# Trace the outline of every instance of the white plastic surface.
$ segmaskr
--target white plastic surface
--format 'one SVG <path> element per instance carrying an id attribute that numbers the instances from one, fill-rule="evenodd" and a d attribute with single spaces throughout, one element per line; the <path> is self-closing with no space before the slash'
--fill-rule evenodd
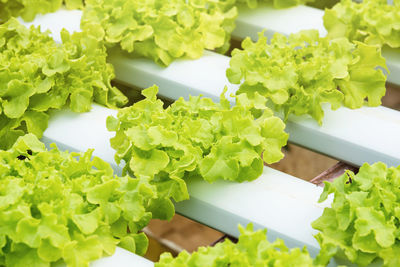
<path id="1" fill-rule="evenodd" d="M 85 151 L 90 148 L 96 148 L 95 155 L 106 161 L 115 165 L 114 157 L 115 151 L 110 147 L 109 140 L 115 135 L 111 132 L 108 132 L 106 128 L 106 119 L 108 116 L 112 116 L 116 117 L 117 111 L 106 108 L 96 104 L 93 104 L 91 112 L 79 113 L 75 113 L 69 110 L 64 110 L 56 112 L 52 112 L 49 124 L 49 126 L 44 133 L 43 139 L 46 143 L 55 142 L 59 147 L 73 151 Z"/>
<path id="2" fill-rule="evenodd" d="M 35 21 L 29 22 L 24 22 L 20 17 L 19 21 L 26 26 L 29 27 L 33 25 L 36 26 L 40 26 L 42 31 L 49 30 L 53 39 L 57 42 L 61 42 L 61 38 L 59 34 L 63 28 L 67 29 L 70 33 L 80 31 L 80 20 L 82 15 L 82 11 L 78 10 L 65 10 L 61 9 L 56 12 L 43 15 L 37 15 L 34 20 Z"/>
<path id="3" fill-rule="evenodd" d="M 119 50 L 110 51 L 109 62 L 114 65 L 116 76 L 116 80 L 141 88 L 146 88 L 155 84 L 159 85 L 159 94 L 171 99 L 177 99 L 181 97 L 187 98 L 191 95 L 201 95 L 209 97 L 218 102 L 221 93 L 226 85 L 228 87 L 227 96 L 236 91 L 239 86 L 230 84 L 226 77 L 225 72 L 229 64 L 229 57 L 217 54 L 206 50 L 201 58 L 193 60 L 178 59 L 166 68 L 156 64 L 151 60 L 143 58 L 138 58 L 132 59 L 125 56 Z"/>
<path id="4" fill-rule="evenodd" d="M 321 127 L 313 120 L 309 118 L 295 117 L 290 118 L 287 124 L 287 130 L 290 135 L 290 141 L 335 158 L 358 165 L 368 162 L 370 163 L 382 161 L 389 165 L 396 166 L 400 164 L 400 137 L 400 112 L 382 107 L 375 108 L 365 108 L 354 110 L 343 108 L 333 112 L 329 108 L 325 108 L 325 118 Z M 228 85 L 230 93 L 237 89 L 237 85 L 229 85 L 224 72 L 229 65 L 229 57 L 210 52 L 205 52 L 203 57 L 197 60 L 178 60 L 174 62 L 167 68 L 160 67 L 149 59 L 138 58 L 136 59 L 128 58 L 117 51 L 111 51 L 110 62 L 114 65 L 116 72 L 116 78 L 124 83 L 143 88 L 156 84 L 160 87 L 160 94 L 171 99 L 175 99 L 182 96 L 186 98 L 190 95 L 196 95 L 200 94 L 218 100 L 224 85 Z M 43 29 L 53 29 L 53 37 L 57 36 L 56 31 L 61 28 L 59 21 L 67 21 L 68 30 L 75 31 L 79 29 L 79 24 L 75 21 L 79 19 L 79 11 L 71 13 L 67 10 L 43 16 L 34 21 L 34 25 L 42 25 Z M 298 7 L 284 11 L 296 11 Z M 300 10 L 309 9 L 308 7 L 300 7 Z"/>
<path id="5" fill-rule="evenodd" d="M 252 221 L 256 229 L 268 228 L 268 238 L 272 241 L 278 238 L 284 239 L 285 243 L 290 247 L 301 247 L 306 245 L 311 254 L 315 256 L 320 248 L 313 236 L 317 232 L 311 227 L 311 223 L 322 215 L 323 207 L 327 206 L 329 201 L 319 205 L 318 199 L 323 189 L 312 184 L 270 168 L 265 167 L 262 176 L 252 182 L 236 183 L 221 181 L 216 182 L 211 185 L 199 179 L 193 179 L 188 183 L 191 199 L 176 204 L 177 212 L 231 235 L 238 237 L 237 223 L 245 225 Z"/>
<path id="6" fill-rule="evenodd" d="M 237 39 L 243 39 L 248 36 L 255 40 L 259 39 L 257 33 L 266 30 L 265 34 L 270 38 L 275 31 L 287 35 L 297 32 L 301 30 L 316 29 L 319 31 L 321 36 L 325 36 L 327 32 L 323 25 L 323 19 L 324 11 L 316 8 L 305 6 L 299 6 L 281 10 L 275 9 L 269 3 L 259 3 L 259 6 L 255 9 L 251 9 L 245 6 L 241 6 L 239 10 L 239 15 L 236 22 L 237 26 L 232 35 Z M 392 49 L 384 48 L 383 55 L 387 61 L 387 65 L 390 72 L 388 76 L 388 81 L 395 84 L 400 85 L 400 48 L 396 49 Z"/>
<path id="7" fill-rule="evenodd" d="M 278 237 L 283 238 L 290 247 L 307 245 L 310 251 L 315 254 L 319 248 L 312 235 L 316 233 L 311 227 L 311 222 L 320 216 L 326 203 L 322 204 L 317 203 L 322 188 L 284 173 L 265 167 L 263 175 L 255 181 L 241 184 L 221 181 L 211 184 L 195 179 L 188 181 L 190 200 L 176 204 L 177 212 L 234 236 L 238 236 L 237 224 L 246 225 L 250 222 L 254 222 L 256 228 L 268 228 L 269 236 L 272 240 Z M 122 166 L 116 166 L 113 159 L 115 151 L 109 146 L 109 140 L 113 133 L 108 132 L 105 126 L 106 118 L 111 115 L 115 116 L 115 111 L 94 104 L 92 109 L 89 113 L 77 114 L 67 110 L 54 112 L 51 116 L 48 129 L 44 133 L 43 141 L 48 144 L 54 142 L 62 149 L 67 149 L 71 151 L 85 151 L 91 148 L 95 149 L 94 154 L 113 164 L 114 169 L 120 174 Z"/>
<path id="8" fill-rule="evenodd" d="M 285 9 L 277 9 L 273 8 L 272 3 L 258 3 L 258 8 L 252 9 L 246 6 L 240 6 L 239 11 L 239 15 L 236 21 L 236 27 L 232 34 L 235 39 L 242 39 L 249 37 L 255 40 L 259 39 L 257 33 L 265 30 L 265 35 L 270 38 L 276 32 L 277 32 L 287 35 L 303 30 L 313 29 L 317 29 L 323 37 L 327 33 L 322 23 L 323 11 L 318 9 L 302 5 Z"/>

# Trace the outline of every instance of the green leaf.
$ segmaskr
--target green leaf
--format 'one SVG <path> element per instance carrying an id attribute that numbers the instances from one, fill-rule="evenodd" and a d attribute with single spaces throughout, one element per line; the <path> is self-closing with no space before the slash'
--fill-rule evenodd
<path id="1" fill-rule="evenodd" d="M 400 248 L 398 244 L 395 245 L 389 248 L 382 250 L 379 255 L 380 255 L 380 257 L 384 259 L 384 265 L 387 266 L 397 266 L 400 264 L 400 260 L 398 256 L 400 252 Z"/>
<path id="2" fill-rule="evenodd" d="M 101 216 L 98 209 L 96 209 L 91 212 L 86 214 L 74 214 L 72 218 L 72 220 L 78 227 L 81 231 L 83 233 L 87 235 L 92 234 L 98 227 L 98 222 L 101 217 Z"/>
<path id="3" fill-rule="evenodd" d="M 381 104 L 381 98 L 385 95 L 386 89 L 385 85 L 386 77 L 381 70 L 375 68 L 381 66 L 386 68 L 385 60 L 381 55 L 381 51 L 375 47 L 366 45 L 362 43 L 358 43 L 358 49 L 353 52 L 357 57 L 349 67 L 349 75 L 347 79 L 344 79 L 338 83 L 342 92 L 344 93 L 344 101 L 345 105 L 351 108 L 359 108 L 363 106 L 365 98 L 368 98 L 368 104 L 371 106 L 377 106 Z"/>
<path id="4" fill-rule="evenodd" d="M 19 152 L 20 153 L 26 153 L 27 150 L 31 150 L 33 152 L 44 152 L 45 150 L 45 145 L 41 142 L 39 141 L 35 135 L 31 134 L 26 134 L 25 136 L 19 137 L 13 146 L 13 149 Z"/>
<path id="5" fill-rule="evenodd" d="M 45 130 L 47 129 L 48 125 L 48 123 L 49 115 L 45 113 L 35 111 L 31 110 L 33 111 L 26 111 L 23 116 L 23 120 L 25 121 L 27 130 L 28 132 L 32 133 L 40 138 Z"/>
<path id="6" fill-rule="evenodd" d="M 6 116 L 10 118 L 18 118 L 22 116 L 28 107 L 29 103 L 29 97 L 35 92 L 31 85 L 22 82 L 18 80 L 10 80 L 7 85 L 7 89 L 1 95 L 2 100 L 3 111 Z"/>
<path id="7" fill-rule="evenodd" d="M 152 213 L 153 217 L 162 220 L 168 220 L 172 218 L 175 213 L 175 209 L 173 204 L 172 203 L 172 202 L 167 199 L 157 198 L 159 199 L 152 199 L 149 204 L 149 209 Z"/>
<path id="8" fill-rule="evenodd" d="M 99 241 L 97 236 L 91 236 L 87 238 L 80 237 L 79 242 L 75 241 L 66 244 L 63 250 L 63 257 L 65 261 L 68 266 L 76 267 L 81 266 L 89 266 L 89 262 L 99 258 L 102 256 L 102 246 Z"/>
<path id="9" fill-rule="evenodd" d="M 375 236 L 376 241 L 379 246 L 384 247 L 389 247 L 394 244 L 395 240 L 394 231 L 395 233 L 396 228 L 393 221 L 387 221 L 384 213 L 366 208 L 357 208 L 356 213 L 357 218 L 355 221 L 355 228 L 359 236 L 365 236 L 372 232 Z M 372 252 L 370 251 L 363 251 L 366 252 Z"/>
<path id="10" fill-rule="evenodd" d="M 129 166 L 135 174 L 136 172 L 138 176 L 153 176 L 157 174 L 167 166 L 169 162 L 169 157 L 164 151 L 160 150 L 153 150 L 148 152 L 135 149 L 132 155 L 132 159 Z"/>
<path id="11" fill-rule="evenodd" d="M 40 243 L 39 247 L 37 251 L 38 256 L 43 260 L 49 262 L 55 262 L 61 258 L 62 256 L 62 251 L 58 248 L 52 245 L 50 241 L 47 239 L 42 239 Z"/>
<path id="12" fill-rule="evenodd" d="M 84 1 L 80 0 L 64 0 L 66 8 L 69 9 L 82 9 L 84 6 Z"/>
<path id="13" fill-rule="evenodd" d="M 53 54 L 49 57 L 48 62 L 43 68 L 42 71 L 46 76 L 52 76 L 56 74 L 57 73 L 61 73 L 59 74 L 66 72 L 70 69 L 68 62 L 66 62 L 64 53 L 62 51 L 58 50 Z"/>
<path id="14" fill-rule="evenodd" d="M 50 266 L 49 262 L 42 260 L 37 253 L 35 249 L 29 247 L 21 244 L 20 244 L 16 246 L 15 250 L 10 253 L 6 255 L 6 266 L 24 267 L 28 266 L 37 267 L 48 267 Z"/>

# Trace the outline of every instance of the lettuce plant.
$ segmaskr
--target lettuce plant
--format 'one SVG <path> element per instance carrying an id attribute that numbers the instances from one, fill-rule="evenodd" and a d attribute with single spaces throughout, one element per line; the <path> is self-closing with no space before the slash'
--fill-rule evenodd
<path id="1" fill-rule="evenodd" d="M 64 4 L 69 9 L 83 8 L 83 0 L 0 0 L 0 21 L 7 21 L 9 18 L 21 16 L 25 21 L 32 21 L 37 14 L 43 14 L 47 13 L 54 12 L 60 8 Z"/>
<path id="2" fill-rule="evenodd" d="M 118 44 L 124 50 L 134 54 L 149 57 L 159 64 L 167 67 L 174 59 L 184 57 L 193 59 L 201 56 L 204 49 L 218 49 L 224 53 L 229 47 L 230 34 L 233 30 L 237 11 L 233 4 L 235 0 L 179 0 L 167 1 L 163 0 L 147 1 L 125 0 L 87 0 L 80 27 L 89 34 L 112 45 Z"/>
<path id="3" fill-rule="evenodd" d="M 19 138 L 9 151 L 0 151 L 0 266 L 49 266 L 54 262 L 64 262 L 69 266 L 89 266 L 89 262 L 104 256 L 113 254 L 117 245 L 138 254 L 144 254 L 147 247 L 147 237 L 137 231 L 146 226 L 152 214 L 147 211 L 147 206 L 154 196 L 154 189 L 143 181 L 126 176 L 122 177 L 114 176 L 109 164 L 96 157 L 92 157 L 92 150 L 82 153 L 60 152 L 54 144 L 52 150 L 46 150 L 43 144 L 32 133 Z"/>
<path id="4" fill-rule="evenodd" d="M 16 19 L 10 19 L 7 23 L 0 25 L 0 138 L 1 142 L 0 148 L 10 148 L 17 138 L 27 132 L 33 133 L 39 137 L 47 127 L 49 109 L 59 109 L 67 104 L 74 112 L 82 112 L 89 111 L 93 100 L 109 107 L 121 106 L 128 101 L 117 88 L 111 86 L 110 81 L 114 76 L 113 67 L 106 63 L 106 52 L 105 47 L 94 39 L 86 36 L 82 33 L 69 34 L 64 29 L 61 33 L 63 43 L 59 45 L 46 33 L 41 33 L 39 28 L 32 27 L 28 29 L 20 24 Z"/>
<path id="5" fill-rule="evenodd" d="M 400 0 L 394 0 L 392 4 L 388 4 L 387 0 L 364 0 L 360 3 L 350 0 L 343 0 L 332 8 L 325 11 L 324 20 L 324 24 L 328 32 L 328 36 L 332 38 L 341 37 L 346 37 L 351 40 L 355 40 L 374 45 L 387 45 L 394 48 L 400 47 Z"/>
<path id="6" fill-rule="evenodd" d="M 377 106 L 381 104 L 381 99 L 385 92 L 385 85 L 386 77 L 380 68 L 386 68 L 385 60 L 381 55 L 380 48 L 357 42 L 352 44 L 345 38 L 331 39 L 319 37 L 318 30 L 309 30 L 293 34 L 288 37 L 277 33 L 267 44 L 267 38 L 260 33 L 258 42 L 253 42 L 247 37 L 242 44 L 243 50 L 235 49 L 232 54 L 230 66 L 226 73 L 230 83 L 241 84 L 237 94 L 246 93 L 250 99 L 257 92 L 270 100 L 277 111 L 282 110 L 286 118 L 291 114 L 300 115 L 307 114 L 322 124 L 323 114 L 322 103 L 330 103 L 333 110 L 343 105 L 353 109 L 362 107 L 367 98 L 369 106 Z"/>
<path id="7" fill-rule="evenodd" d="M 156 95 L 159 89 L 154 86 L 142 91 L 145 99 L 119 111 L 117 118 L 107 117 L 107 128 L 111 131 L 115 131 L 116 135 L 111 140 L 111 145 L 116 151 L 115 159 L 118 164 L 123 159 L 126 164 L 123 171 L 147 181 L 158 188 L 158 205 L 165 206 L 164 210 L 171 210 L 165 217 L 169 218 L 173 213 L 173 206 L 170 200 L 171 196 L 176 202 L 189 198 L 185 180 L 194 176 L 200 177 L 209 182 L 220 180 L 228 180 L 242 182 L 256 179 L 263 171 L 263 161 L 270 163 L 279 161 L 283 156 L 280 148 L 286 144 L 288 136 L 284 131 L 284 123 L 265 107 L 265 98 L 259 95 L 256 101 L 251 101 L 244 95 L 238 96 L 236 105 L 231 108 L 229 102 L 222 94 L 220 103 L 214 103 L 210 98 L 192 97 L 187 101 L 181 98 L 165 109 L 161 100 L 157 100 Z"/>
<path id="8" fill-rule="evenodd" d="M 267 239 L 266 230 L 253 231 L 253 226 L 250 224 L 245 228 L 239 225 L 240 236 L 237 244 L 232 243 L 229 239 L 217 244 L 213 247 L 200 247 L 197 251 L 190 254 L 184 250 L 174 259 L 170 253 L 163 253 L 160 258 L 159 262 L 155 264 L 155 267 L 181 267 L 185 266 L 190 267 L 217 266 L 269 266 L 273 267 L 296 266 L 310 267 L 317 266 L 313 261 L 306 248 L 300 249 L 299 248 L 289 249 L 285 246 L 283 240 L 278 239 L 271 244 Z"/>
<path id="9" fill-rule="evenodd" d="M 313 222 L 312 226 L 321 232 L 316 237 L 321 246 L 321 256 L 327 259 L 332 255 L 336 254 L 340 257 L 345 257 L 360 266 L 366 266 L 376 259 L 383 259 L 383 266 L 400 266 L 400 260 L 399 256 L 400 250 L 400 167 L 393 167 L 389 168 L 384 164 L 380 162 L 372 165 L 365 163 L 360 169 L 358 174 L 348 171 L 331 183 L 325 182 L 324 190 L 320 198 L 320 202 L 325 201 L 330 194 L 334 195 L 332 206 L 325 209 L 321 217 Z"/>

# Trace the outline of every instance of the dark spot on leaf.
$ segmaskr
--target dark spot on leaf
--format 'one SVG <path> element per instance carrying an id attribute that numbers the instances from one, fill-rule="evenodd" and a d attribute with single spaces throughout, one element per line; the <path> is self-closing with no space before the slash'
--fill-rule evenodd
<path id="1" fill-rule="evenodd" d="M 31 155 L 33 154 L 32 150 L 29 150 L 28 148 L 27 152 L 30 156 Z"/>
<path id="2" fill-rule="evenodd" d="M 22 160 L 26 159 L 27 157 L 23 155 L 19 155 L 17 158 L 17 159 Z"/>
<path id="3" fill-rule="evenodd" d="M 346 173 L 348 177 L 348 181 L 346 181 L 346 184 L 351 184 L 352 183 L 352 179 L 348 173 Z"/>

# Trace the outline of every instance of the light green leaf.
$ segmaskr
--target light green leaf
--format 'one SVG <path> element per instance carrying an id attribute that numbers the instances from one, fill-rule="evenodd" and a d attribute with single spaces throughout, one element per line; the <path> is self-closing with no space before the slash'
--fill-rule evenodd
<path id="1" fill-rule="evenodd" d="M 132 158 L 129 163 L 129 167 L 139 176 L 153 176 L 158 173 L 162 170 L 169 164 L 169 159 L 168 154 L 161 150 L 143 151 L 139 149 L 135 149 L 132 154 Z"/>
<path id="2" fill-rule="evenodd" d="M 91 212 L 86 214 L 74 214 L 72 218 L 72 220 L 78 227 L 81 231 L 83 233 L 87 235 L 91 234 L 96 230 L 98 226 L 98 222 L 101 218 L 101 216 L 98 209 L 96 209 Z"/>
<path id="3" fill-rule="evenodd" d="M 34 90 L 31 85 L 22 82 L 18 80 L 12 80 L 8 82 L 7 89 L 1 96 L 3 100 L 3 105 L 2 103 L 4 113 L 7 117 L 12 118 L 18 118 L 22 116 L 28 107 L 29 103 L 29 97 L 34 94 Z"/>

